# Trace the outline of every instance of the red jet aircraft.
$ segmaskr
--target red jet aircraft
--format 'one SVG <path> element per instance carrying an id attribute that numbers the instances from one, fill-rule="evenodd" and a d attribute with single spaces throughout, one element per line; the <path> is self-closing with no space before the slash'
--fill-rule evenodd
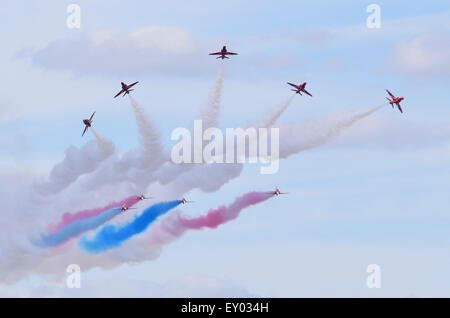
<path id="1" fill-rule="evenodd" d="M 120 92 L 113 97 L 115 98 L 124 93 L 123 97 L 128 94 L 130 94 L 130 91 L 132 91 L 135 89 L 129 89 L 132 87 L 138 83 L 139 83 L 138 81 L 133 83 L 129 85 L 128 85 L 122 82 L 121 83 L 122 88 Z"/>
<path id="2" fill-rule="evenodd" d="M 90 119 L 83 119 L 83 123 L 85 124 L 84 132 L 83 130 L 82 136 L 84 136 L 84 135 L 88 129 L 90 127 L 91 127 L 93 117 L 95 113 L 95 110 L 94 112 L 91 116 Z"/>
<path id="3" fill-rule="evenodd" d="M 193 201 L 188 201 L 184 198 L 182 198 L 181 201 L 182 204 L 191 203 L 193 203 Z"/>
<path id="4" fill-rule="evenodd" d="M 145 197 L 142 193 L 139 197 L 140 201 L 141 200 L 153 199 L 150 197 Z"/>
<path id="5" fill-rule="evenodd" d="M 287 193 L 280 192 L 280 191 L 277 187 L 274 192 L 268 192 L 268 194 L 276 195 L 277 196 L 285 194 L 289 194 Z"/>
<path id="6" fill-rule="evenodd" d="M 386 89 L 387 93 L 389 94 L 392 99 L 392 100 L 387 97 L 386 98 L 389 102 L 391 104 L 392 108 L 394 108 L 394 104 L 396 105 L 401 113 L 403 113 L 402 109 L 400 105 L 400 102 L 404 100 L 404 97 L 395 97 L 390 91 Z"/>
<path id="7" fill-rule="evenodd" d="M 226 46 L 223 46 L 222 50 L 219 52 L 211 53 L 208 55 L 220 55 L 216 58 L 218 59 L 221 58 L 222 60 L 226 58 L 228 59 L 230 58 L 226 56 L 229 55 L 238 55 L 238 53 L 228 52 Z"/>
<path id="8" fill-rule="evenodd" d="M 128 210 L 133 209 L 137 209 L 135 208 L 131 208 L 124 205 L 125 206 L 123 206 L 120 208 L 118 208 L 122 210 L 122 212 L 126 212 Z"/>
<path id="9" fill-rule="evenodd" d="M 312 96 L 305 88 L 307 83 L 305 82 L 299 85 L 298 85 L 291 83 L 288 82 L 287 84 L 288 84 L 296 89 L 292 89 L 292 91 L 295 91 L 297 95 L 298 94 L 302 95 L 301 92 L 303 92 L 312 97 Z"/>

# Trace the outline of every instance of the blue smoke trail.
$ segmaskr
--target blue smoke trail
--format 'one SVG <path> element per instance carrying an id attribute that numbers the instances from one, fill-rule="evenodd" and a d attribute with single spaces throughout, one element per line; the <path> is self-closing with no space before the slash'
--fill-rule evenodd
<path id="1" fill-rule="evenodd" d="M 175 201 L 163 202 L 155 204 L 143 211 L 141 215 L 137 217 L 131 222 L 122 226 L 110 225 L 105 226 L 90 240 L 85 236 L 80 239 L 79 244 L 80 248 L 90 253 L 99 253 L 120 246 L 125 241 L 135 235 L 145 231 L 150 224 L 156 220 L 159 216 L 164 214 L 180 204 L 180 199 Z"/>
<path id="2" fill-rule="evenodd" d="M 86 231 L 94 229 L 103 224 L 122 212 L 121 208 L 113 208 L 102 213 L 96 216 L 84 219 L 78 220 L 66 226 L 61 230 L 57 232 L 49 234 L 42 234 L 37 240 L 33 240 L 33 243 L 39 246 L 44 247 L 52 247 L 57 246 L 65 242 L 71 238 L 79 235 Z"/>

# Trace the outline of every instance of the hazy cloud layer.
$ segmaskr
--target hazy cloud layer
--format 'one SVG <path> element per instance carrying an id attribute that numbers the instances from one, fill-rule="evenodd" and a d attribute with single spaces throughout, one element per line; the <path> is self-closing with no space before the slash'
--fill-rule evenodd
<path id="1" fill-rule="evenodd" d="M 426 76 L 444 78 L 450 78 L 450 32 L 440 30 L 435 32 L 430 32 L 419 36 L 410 41 L 399 43 L 390 53 L 388 62 L 389 68 L 408 76 L 414 76 L 421 77 Z"/>
<path id="2" fill-rule="evenodd" d="M 65 279 L 57 282 L 37 281 L 30 288 L 12 287 L 7 288 L 0 286 L 0 297 L 43 297 L 47 298 L 60 297 L 72 298 L 77 297 L 135 297 L 139 298 L 148 297 L 240 297 L 256 297 L 243 287 L 227 280 L 220 278 L 204 275 L 195 275 L 191 274 L 182 276 L 162 284 L 157 283 L 146 280 L 141 280 L 131 279 L 127 277 L 118 277 L 114 276 L 108 279 L 83 279 L 81 283 L 81 288 L 67 288 Z"/>
<path id="3" fill-rule="evenodd" d="M 127 33 L 113 30 L 106 30 L 81 34 L 71 37 L 60 39 L 50 42 L 47 46 L 41 49 L 28 51 L 25 55 L 30 57 L 33 65 L 55 70 L 68 70 L 80 74 L 106 74 L 113 75 L 146 74 L 185 75 L 205 72 L 209 67 L 205 62 L 205 54 L 201 43 L 194 38 L 188 30 L 176 27 L 160 26 L 146 26 Z M 22 51 L 21 56 L 25 56 Z"/>

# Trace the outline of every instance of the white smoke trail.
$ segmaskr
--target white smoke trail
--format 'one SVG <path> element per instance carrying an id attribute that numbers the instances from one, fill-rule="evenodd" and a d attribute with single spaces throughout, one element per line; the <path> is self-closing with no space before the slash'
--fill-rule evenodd
<path id="1" fill-rule="evenodd" d="M 152 164 L 142 168 L 139 161 L 139 153 L 135 151 L 130 151 L 121 156 L 112 157 L 98 170 L 83 180 L 82 188 L 86 191 L 91 191 L 101 186 L 106 183 L 111 184 L 116 184 L 127 181 L 131 182 L 137 186 L 144 187 L 152 183 L 157 181 L 164 185 L 168 184 L 180 176 L 193 168 L 193 164 L 173 164 L 167 151 L 161 150 L 159 159 Z M 201 118 L 205 130 L 207 126 L 214 127 L 218 125 L 221 111 L 221 101 L 223 85 L 224 72 L 222 66 L 219 70 L 213 89 L 210 95 L 209 101 L 201 112 Z M 136 102 L 133 107 L 137 106 L 136 118 L 139 114 L 138 125 L 140 121 L 143 126 L 139 129 L 144 133 L 140 134 L 145 138 L 149 134 L 154 137 L 153 131 L 142 119 L 139 105 Z M 150 142 L 148 148 L 150 150 L 154 142 Z"/>
<path id="2" fill-rule="evenodd" d="M 136 119 L 139 128 L 141 144 L 142 144 L 142 162 L 141 167 L 144 168 L 157 161 L 160 160 L 163 152 L 162 150 L 161 139 L 160 135 L 158 131 L 154 125 L 150 120 L 146 114 L 144 110 L 134 98 L 130 96 L 130 100 Z"/>
<path id="3" fill-rule="evenodd" d="M 296 153 L 320 146 L 339 136 L 345 130 L 349 128 L 355 123 L 363 119 L 372 114 L 384 106 L 383 105 L 360 111 L 339 113 L 293 125 L 280 127 L 280 158 L 285 158 Z M 241 174 L 243 168 L 243 164 L 208 164 L 206 165 L 197 165 L 187 174 L 180 176 L 169 185 L 171 192 L 181 195 L 193 189 L 199 189 L 205 192 L 213 192 L 217 190 L 226 183 L 237 177 Z M 167 235 L 168 239 L 181 234 L 173 233 L 174 229 L 170 227 L 171 219 L 177 217 L 170 215 L 163 217 L 163 224 L 162 228 L 167 227 L 168 231 Z M 165 237 L 162 233 L 160 237 Z M 149 232 L 153 231 L 152 227 Z"/>
<path id="4" fill-rule="evenodd" d="M 224 71 L 223 64 L 221 64 L 215 83 L 213 90 L 210 95 L 210 100 L 208 103 L 206 108 L 202 111 L 201 116 L 203 123 L 203 128 L 206 129 L 212 127 L 218 127 L 219 123 L 219 120 L 222 108 L 221 103 L 223 87 Z"/>
<path id="5" fill-rule="evenodd" d="M 218 127 L 222 108 L 221 102 L 223 89 L 224 73 L 223 63 L 221 64 L 213 89 L 210 94 L 209 101 L 201 112 L 200 119 L 203 125 L 203 130 L 210 128 L 214 128 Z M 168 184 L 183 174 L 194 168 L 194 165 L 190 164 L 174 164 L 170 161 L 166 166 L 156 172 L 155 177 L 161 184 L 166 185 Z M 197 149 L 193 149 L 193 154 Z"/>
<path id="6" fill-rule="evenodd" d="M 98 131 L 91 127 L 91 130 L 95 137 L 98 143 L 98 145 L 101 151 L 104 155 L 105 156 L 104 160 L 110 156 L 114 153 L 115 149 L 113 142 L 107 139 L 98 132 Z"/>
<path id="7" fill-rule="evenodd" d="M 281 116 L 287 109 L 293 100 L 295 96 L 296 95 L 293 95 L 278 108 L 267 117 L 259 126 L 260 127 L 270 128 L 271 127 L 278 121 Z"/>
<path id="8" fill-rule="evenodd" d="M 95 171 L 103 161 L 110 157 L 115 152 L 115 147 L 113 143 L 101 135 L 100 133 L 93 129 L 91 129 L 98 142 L 90 141 L 80 148 L 72 146 L 65 150 L 65 158 L 59 163 L 54 166 L 50 173 L 48 180 L 42 183 L 38 183 L 35 185 L 38 192 L 43 195 L 57 194 L 58 193 L 65 189 L 74 182 L 81 176 Z"/>
<path id="9" fill-rule="evenodd" d="M 306 121 L 300 125 L 287 125 L 279 127 L 280 131 L 280 150 L 279 154 L 280 158 L 286 158 L 301 151 L 317 147 L 328 142 L 337 137 L 345 130 L 349 128 L 357 122 L 369 116 L 386 105 L 381 105 L 366 110 L 333 114 L 312 120 Z"/>

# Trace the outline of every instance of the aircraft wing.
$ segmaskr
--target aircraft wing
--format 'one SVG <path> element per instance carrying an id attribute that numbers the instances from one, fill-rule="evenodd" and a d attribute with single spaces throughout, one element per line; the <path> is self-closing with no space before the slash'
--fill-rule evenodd
<path id="1" fill-rule="evenodd" d="M 312 97 L 312 95 L 305 89 L 301 90 L 308 95 Z"/>
<path id="2" fill-rule="evenodd" d="M 137 84 L 138 82 L 139 81 L 133 83 L 129 85 L 128 84 L 128 88 L 130 88 Z"/>
<path id="3" fill-rule="evenodd" d="M 387 93 L 394 99 L 395 99 L 395 97 L 390 91 L 386 89 Z"/>
<path id="4" fill-rule="evenodd" d="M 86 132 L 88 128 L 87 124 L 82 134 L 82 138 Z"/>
<path id="5" fill-rule="evenodd" d="M 290 85 L 291 85 L 291 86 L 296 88 L 297 90 L 299 87 L 299 86 L 289 82 L 286 83 Z"/>
<path id="6" fill-rule="evenodd" d="M 211 53 L 208 55 L 222 55 L 222 52 L 216 52 L 215 53 Z"/>
<path id="7" fill-rule="evenodd" d="M 115 99 L 117 97 L 124 92 L 123 88 L 121 91 L 114 96 Z"/>
<path id="8" fill-rule="evenodd" d="M 396 103 L 398 108 L 399 109 L 401 113 L 403 113 L 402 109 L 400 105 L 400 103 Z"/>
<path id="9" fill-rule="evenodd" d="M 238 55 L 238 53 L 228 52 L 224 53 L 227 55 Z"/>
<path id="10" fill-rule="evenodd" d="M 96 111 L 94 111 L 89 120 L 91 121 L 94 116 L 95 112 Z"/>

